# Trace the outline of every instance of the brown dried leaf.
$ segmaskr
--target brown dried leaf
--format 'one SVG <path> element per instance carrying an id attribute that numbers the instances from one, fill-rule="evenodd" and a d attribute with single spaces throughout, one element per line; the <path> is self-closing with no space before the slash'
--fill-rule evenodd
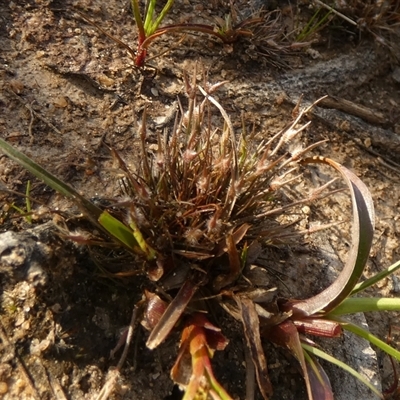
<path id="1" fill-rule="evenodd" d="M 267 364 L 260 337 L 259 320 L 257 312 L 253 301 L 247 298 L 238 296 L 233 296 L 239 308 L 244 330 L 247 345 L 250 351 L 252 361 L 253 361 L 255 368 L 258 385 L 264 399 L 269 399 L 273 392 L 271 383 L 269 379 Z"/>

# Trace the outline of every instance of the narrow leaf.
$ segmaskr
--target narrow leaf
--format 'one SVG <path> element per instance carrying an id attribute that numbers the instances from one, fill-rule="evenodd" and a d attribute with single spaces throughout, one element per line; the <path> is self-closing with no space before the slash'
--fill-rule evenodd
<path id="1" fill-rule="evenodd" d="M 150 0 L 146 2 L 146 14 L 144 24 L 144 28 L 146 36 L 148 36 L 152 33 L 151 31 L 151 27 L 155 10 L 156 0 Z"/>
<path id="2" fill-rule="evenodd" d="M 111 235 L 116 238 L 128 248 L 133 250 L 136 254 L 143 254 L 139 245 L 131 229 L 110 214 L 106 211 L 101 213 L 101 214 L 98 220 L 101 226 Z"/>
<path id="3" fill-rule="evenodd" d="M 371 194 L 365 184 L 352 172 L 340 164 L 326 158 L 315 157 L 305 159 L 302 163 L 306 164 L 311 163 L 321 163 L 330 165 L 341 174 L 350 190 L 353 210 L 352 242 L 349 254 L 345 265 L 338 277 L 329 287 L 314 297 L 304 300 L 293 300 L 286 303 L 283 307 L 284 311 L 292 310 L 295 316 L 309 316 L 320 312 L 325 313 L 329 313 L 350 295 L 355 286 L 362 274 L 369 255 L 372 242 L 374 227 L 374 208 Z"/>
<path id="4" fill-rule="evenodd" d="M 383 271 L 364 281 L 356 285 L 351 293 L 353 295 L 361 291 L 362 291 L 394 273 L 396 271 L 400 268 L 400 261 L 398 261 Z"/>
<path id="5" fill-rule="evenodd" d="M 227 247 L 227 251 L 229 259 L 229 270 L 228 274 L 220 275 L 214 280 L 213 285 L 215 291 L 218 292 L 223 288 L 229 285 L 238 279 L 241 273 L 241 266 L 240 257 L 233 239 L 232 235 L 228 235 L 226 239 Z"/>
<path id="6" fill-rule="evenodd" d="M 22 166 L 53 189 L 64 196 L 73 200 L 87 216 L 89 218 L 98 225 L 97 220 L 103 211 L 77 192 L 77 191 L 59 179 L 21 152 L 9 144 L 4 140 L 0 138 L 0 147 L 7 156 Z"/>
<path id="7" fill-rule="evenodd" d="M 138 254 L 144 253 L 148 260 L 153 260 L 156 256 L 156 252 L 145 242 L 143 237 L 137 227 L 133 225 L 132 230 L 127 227 L 121 222 L 112 216 L 107 212 L 100 209 L 71 187 L 56 177 L 2 139 L 0 137 L 0 147 L 6 155 L 21 165 L 34 175 L 59 193 L 73 200 L 77 205 L 93 223 L 103 229 L 121 243 Z"/>
<path id="8" fill-rule="evenodd" d="M 258 385 L 264 399 L 268 399 L 272 394 L 272 386 L 269 379 L 267 364 L 261 342 L 259 326 L 259 318 L 253 301 L 244 297 L 234 296 L 235 299 L 240 311 L 241 319 L 243 324 L 246 341 L 255 369 Z"/>
<path id="9" fill-rule="evenodd" d="M 332 317 L 332 318 L 339 322 L 343 328 L 365 339 L 385 352 L 399 361 L 400 361 L 400 352 L 378 338 L 365 329 L 360 327 L 357 325 L 344 320 L 344 319 Z"/>
<path id="10" fill-rule="evenodd" d="M 299 362 L 302 370 L 307 390 L 309 400 L 313 400 L 313 395 L 307 367 L 303 350 L 299 334 L 295 325 L 291 320 L 288 319 L 278 325 L 273 326 L 264 332 L 268 339 L 274 343 L 280 346 L 285 347 L 290 350 Z"/>
<path id="11" fill-rule="evenodd" d="M 243 238 L 244 237 L 251 226 L 248 224 L 243 224 L 238 228 L 231 234 L 233 241 L 235 245 L 239 243 Z M 216 257 L 219 257 L 228 251 L 228 244 L 226 240 L 222 240 L 221 242 L 217 244 L 215 250 L 214 248 L 214 253 Z"/>
<path id="12" fill-rule="evenodd" d="M 30 196 L 31 185 L 31 181 L 29 179 L 27 182 L 26 191 L 26 195 L 25 199 L 26 205 L 26 210 L 28 214 L 31 213 L 32 210 Z M 32 216 L 30 215 L 27 216 L 27 221 L 30 223 L 32 223 Z"/>
<path id="13" fill-rule="evenodd" d="M 176 296 L 169 305 L 162 316 L 159 321 L 150 334 L 146 344 L 149 349 L 154 349 L 166 338 L 178 320 L 182 315 L 193 296 L 201 283 L 201 277 L 197 274 L 193 274 L 190 278 L 186 280 Z"/>
<path id="14" fill-rule="evenodd" d="M 151 24 L 150 31 L 146 33 L 149 35 L 153 34 L 155 31 L 159 26 L 171 8 L 174 2 L 174 0 L 168 0 L 164 7 L 155 21 Z"/>
<path id="15" fill-rule="evenodd" d="M 132 228 L 132 232 L 134 237 L 140 248 L 146 256 L 147 261 L 152 261 L 156 259 L 157 257 L 157 252 L 147 243 L 138 227 L 136 223 L 132 218 L 129 223 L 130 227 Z"/>
<path id="16" fill-rule="evenodd" d="M 304 350 L 304 354 L 305 358 L 310 381 L 310 383 L 314 399 L 319 400 L 334 400 L 333 394 L 330 382 L 328 377 L 325 371 L 316 359 L 310 354 Z"/>
<path id="17" fill-rule="evenodd" d="M 315 347 L 302 343 L 302 347 L 308 352 L 333 364 L 341 368 L 347 372 L 355 377 L 364 384 L 380 398 L 383 399 L 382 395 L 371 383 L 355 370 L 351 367 L 343 362 L 321 350 Z"/>
<path id="18" fill-rule="evenodd" d="M 356 298 L 350 297 L 345 300 L 328 315 L 338 315 L 351 314 L 359 312 L 386 311 L 400 311 L 400 298 Z"/>

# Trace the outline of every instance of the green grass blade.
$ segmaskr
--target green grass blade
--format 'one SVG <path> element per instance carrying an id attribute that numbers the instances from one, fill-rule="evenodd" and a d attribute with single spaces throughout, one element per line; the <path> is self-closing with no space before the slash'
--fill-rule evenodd
<path id="1" fill-rule="evenodd" d="M 144 27 L 142 18 L 140 12 L 138 1 L 139 0 L 131 0 L 131 4 L 134 17 L 138 30 L 139 38 L 139 42 L 141 42 L 145 40 L 146 35 Z"/>
<path id="2" fill-rule="evenodd" d="M 110 214 L 106 211 L 103 211 L 98 220 L 101 226 L 111 235 L 122 243 L 128 248 L 133 250 L 136 254 L 143 254 L 137 241 L 132 230 Z"/>
<path id="3" fill-rule="evenodd" d="M 301 41 L 305 39 L 311 35 L 317 32 L 319 29 L 327 20 L 332 13 L 332 10 L 328 11 L 321 19 L 314 24 L 313 23 L 315 18 L 316 18 L 320 10 L 318 10 L 315 15 L 314 19 L 314 15 L 307 25 L 297 39 L 297 41 Z"/>
<path id="4" fill-rule="evenodd" d="M 359 312 L 369 312 L 376 311 L 380 312 L 385 311 L 400 311 L 400 298 L 348 298 L 342 302 L 339 306 L 330 313 L 327 317 L 328 319 L 332 315 L 338 315 L 351 314 Z"/>
<path id="5" fill-rule="evenodd" d="M 151 32 L 148 34 L 151 34 L 155 32 L 155 31 L 161 23 L 171 8 L 174 2 L 174 0 L 168 0 L 167 4 L 166 4 L 162 10 L 154 23 L 152 23 L 151 28 Z"/>
<path id="6" fill-rule="evenodd" d="M 310 353 L 331 363 L 341 368 L 347 372 L 352 375 L 364 384 L 380 398 L 382 399 L 384 398 L 382 394 L 365 378 L 350 366 L 334 357 L 319 349 L 309 345 L 302 343 L 303 349 Z"/>
<path id="7" fill-rule="evenodd" d="M 339 322 L 343 329 L 345 329 L 365 339 L 374 345 L 378 347 L 389 355 L 400 361 L 400 352 L 378 338 L 372 334 L 367 330 L 347 321 L 344 320 L 338 317 L 331 317 L 332 320 Z"/>
<path id="8" fill-rule="evenodd" d="M 120 221 L 113 217 L 107 212 L 103 211 L 88 200 L 71 187 L 56 177 L 19 151 L 2 139 L 0 137 L 0 147 L 6 155 L 26 169 L 53 189 L 64 196 L 73 200 L 82 210 L 90 220 L 124 245 L 138 254 L 145 254 L 148 259 L 154 259 L 156 255 L 155 251 L 151 247 L 147 245 L 138 229 L 133 230 L 126 226 Z M 136 240 L 137 236 L 140 240 Z"/>
<path id="9" fill-rule="evenodd" d="M 392 274 L 399 269 L 400 269 L 400 260 L 389 267 L 385 270 L 362 282 L 357 284 L 354 288 L 351 294 L 352 295 L 364 290 Z"/>
<path id="10" fill-rule="evenodd" d="M 142 252 L 146 254 L 146 259 L 149 261 L 155 260 L 157 257 L 157 252 L 152 247 L 148 245 L 137 225 L 132 219 L 129 224 L 132 230 L 132 233 L 134 237 L 136 242 L 140 248 Z"/>
<path id="11" fill-rule="evenodd" d="M 225 390 L 219 382 L 215 379 L 214 375 L 207 374 L 211 387 L 212 391 L 215 393 L 216 393 L 220 400 L 233 400 L 232 398 Z"/>
<path id="12" fill-rule="evenodd" d="M 27 222 L 31 224 L 32 223 L 32 219 L 31 210 L 32 212 L 30 196 L 31 183 L 30 179 L 29 181 L 28 179 L 25 193 L 25 197 L 26 211 L 21 208 L 20 208 L 13 203 L 10 206 L 20 214 L 24 216 Z"/>
<path id="13" fill-rule="evenodd" d="M 312 26 L 319 13 L 322 10 L 318 9 L 317 10 L 312 16 L 306 25 L 297 37 L 296 40 L 297 42 L 301 41 L 307 37 L 309 34 L 310 36 Z"/>
<path id="14" fill-rule="evenodd" d="M 9 205 L 11 206 L 10 207 L 17 211 L 19 214 L 24 215 L 27 213 L 21 208 L 17 206 L 13 203 Z"/>
<path id="15" fill-rule="evenodd" d="M 4 140 L 0 138 L 0 147 L 5 154 L 10 158 L 15 161 L 26 169 L 53 189 L 64 196 L 73 200 L 87 215 L 92 221 L 97 221 L 102 212 L 102 210 L 93 204 L 71 187 L 54 176 L 31 159 L 9 144 Z"/>
<path id="16" fill-rule="evenodd" d="M 308 371 L 310 383 L 312 389 L 313 399 L 335 400 L 334 399 L 331 385 L 329 379 L 325 371 L 314 356 L 310 354 L 303 348 L 303 351 Z"/>
<path id="17" fill-rule="evenodd" d="M 155 10 L 156 0 L 150 0 L 146 11 L 146 15 L 144 23 L 144 29 L 146 36 L 148 36 L 152 33 L 151 31 L 153 19 L 154 12 Z"/>
<path id="18" fill-rule="evenodd" d="M 132 219 L 129 224 L 130 228 L 106 211 L 104 211 L 100 216 L 98 220 L 101 226 L 111 235 L 137 254 L 145 256 L 148 261 L 151 261 L 156 259 L 158 255 L 156 251 L 150 246 L 146 242 L 136 223 Z"/>

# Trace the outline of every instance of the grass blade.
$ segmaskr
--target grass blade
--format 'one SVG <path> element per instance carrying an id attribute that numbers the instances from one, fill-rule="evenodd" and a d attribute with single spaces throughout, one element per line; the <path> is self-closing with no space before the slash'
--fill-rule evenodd
<path id="1" fill-rule="evenodd" d="M 303 349 L 310 353 L 331 363 L 343 369 L 347 372 L 355 377 L 364 384 L 380 398 L 382 399 L 384 398 L 382 394 L 367 380 L 355 370 L 353 368 L 341 361 L 321 350 L 312 346 L 302 343 Z"/>
<path id="2" fill-rule="evenodd" d="M 167 5 L 166 3 L 164 7 L 162 10 L 154 23 L 151 24 L 150 31 L 148 34 L 149 35 L 153 34 L 158 27 L 161 23 L 171 8 L 174 2 L 174 0 L 168 0 Z"/>
<path id="3" fill-rule="evenodd" d="M 400 298 L 352 298 L 352 297 L 345 300 L 326 317 L 328 318 L 332 315 L 338 315 L 351 314 L 359 312 L 371 312 L 376 311 L 380 312 L 385 311 L 400 311 Z"/>
<path id="4" fill-rule="evenodd" d="M 351 293 L 351 295 L 353 295 L 361 291 L 362 291 L 378 282 L 385 278 L 389 276 L 399 269 L 400 269 L 400 260 L 389 267 L 385 270 L 362 282 L 356 285 Z"/>
<path id="5" fill-rule="evenodd" d="M 358 326 L 358 325 L 351 323 L 338 317 L 337 318 L 331 317 L 335 320 L 340 323 L 343 329 L 345 329 L 365 339 L 374 345 L 378 347 L 389 355 L 400 361 L 400 352 L 378 338 L 372 334 L 367 330 Z"/>
<path id="6" fill-rule="evenodd" d="M 332 389 L 329 379 L 324 370 L 317 360 L 313 356 L 303 349 L 305 359 L 308 371 L 310 383 L 314 399 L 334 400 Z"/>
<path id="7" fill-rule="evenodd" d="M 145 29 L 144 28 L 143 21 L 141 16 L 139 7 L 138 0 L 131 0 L 131 4 L 134 17 L 138 29 L 139 39 L 139 43 L 143 42 L 146 37 Z"/>
<path id="8" fill-rule="evenodd" d="M 4 140 L 0 138 L 0 147 L 7 156 L 22 166 L 53 189 L 64 196 L 73 200 L 85 213 L 90 219 L 98 225 L 97 221 L 103 211 L 77 192 L 77 191 L 53 175 L 31 159 L 9 144 Z"/>
<path id="9" fill-rule="evenodd" d="M 103 211 L 98 220 L 101 226 L 112 236 L 117 239 L 129 249 L 133 250 L 137 254 L 143 254 L 141 247 L 136 239 L 132 230 L 120 221 L 111 215 L 107 211 Z"/>

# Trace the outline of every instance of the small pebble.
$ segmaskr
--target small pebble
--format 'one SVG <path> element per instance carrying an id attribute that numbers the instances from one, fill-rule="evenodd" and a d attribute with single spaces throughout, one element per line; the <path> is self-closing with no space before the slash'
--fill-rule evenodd
<path id="1" fill-rule="evenodd" d="M 8 391 L 8 386 L 6 382 L 0 382 L 0 395 L 3 395 L 7 393 Z"/>
<path id="2" fill-rule="evenodd" d="M 370 148 L 372 143 L 370 138 L 366 138 L 364 141 L 364 144 L 366 148 Z"/>
<path id="3" fill-rule="evenodd" d="M 321 55 L 317 50 L 309 48 L 309 49 L 306 50 L 306 53 L 313 59 L 317 59 L 321 58 Z"/>
<path id="4" fill-rule="evenodd" d="M 61 96 L 57 98 L 56 98 L 53 103 L 56 108 L 64 108 L 68 106 L 68 102 L 66 98 L 67 97 Z"/>
<path id="5" fill-rule="evenodd" d="M 303 213 L 308 215 L 309 213 L 310 215 L 311 210 L 309 206 L 304 206 L 303 205 L 302 210 Z"/>
<path id="6" fill-rule="evenodd" d="M 392 288 L 393 293 L 397 294 L 400 293 L 400 279 L 395 275 L 391 275 L 392 280 L 393 290 Z"/>

